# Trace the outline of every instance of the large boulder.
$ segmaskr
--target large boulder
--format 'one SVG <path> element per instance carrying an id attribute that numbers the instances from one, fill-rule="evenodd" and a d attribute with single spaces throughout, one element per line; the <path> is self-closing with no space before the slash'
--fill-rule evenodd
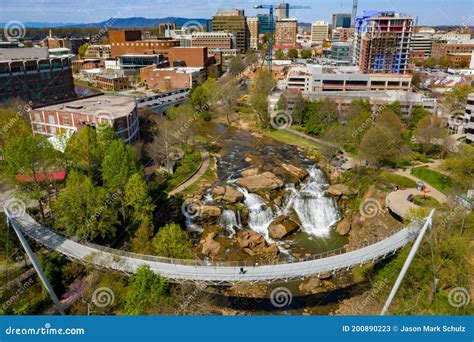
<path id="1" fill-rule="evenodd" d="M 321 285 L 321 280 L 317 278 L 309 278 L 308 280 L 304 282 L 299 285 L 299 290 L 303 292 L 303 293 L 312 294 L 319 292 L 319 288 Z"/>
<path id="2" fill-rule="evenodd" d="M 308 174 L 308 171 L 304 169 L 296 167 L 296 166 L 289 164 L 282 163 L 281 166 L 289 173 L 296 178 L 301 180 L 305 178 Z"/>
<path id="3" fill-rule="evenodd" d="M 280 188 L 284 185 L 283 181 L 272 173 L 270 172 L 264 172 L 264 173 L 237 179 L 236 183 L 241 186 L 245 187 L 248 191 L 252 192 L 256 192 L 262 190 L 272 190 Z"/>
<path id="4" fill-rule="evenodd" d="M 242 177 L 247 177 L 257 175 L 259 173 L 259 169 L 255 167 L 253 168 L 252 168 L 245 170 L 241 172 Z"/>
<path id="5" fill-rule="evenodd" d="M 201 205 L 198 210 L 199 210 L 201 216 L 206 217 L 218 217 L 221 215 L 222 211 L 220 207 L 209 205 Z"/>
<path id="6" fill-rule="evenodd" d="M 347 235 L 349 232 L 351 228 L 351 223 L 350 219 L 346 218 L 345 218 L 342 220 L 337 224 L 336 231 L 339 235 Z"/>
<path id="7" fill-rule="evenodd" d="M 206 256 L 218 254 L 220 250 L 220 246 L 219 242 L 215 241 L 214 238 L 215 238 L 217 233 L 213 232 L 209 234 L 208 234 L 206 238 L 200 242 L 202 245 L 202 254 L 206 255 Z"/>
<path id="8" fill-rule="evenodd" d="M 269 232 L 269 236 L 274 239 L 282 239 L 295 231 L 299 228 L 299 225 L 295 222 L 287 218 L 282 216 L 275 219 L 269 227 L 268 230 Z"/>
<path id="9" fill-rule="evenodd" d="M 216 186 L 213 190 L 213 196 L 214 200 L 218 202 L 223 201 L 231 203 L 235 203 L 240 201 L 242 200 L 244 196 L 241 192 L 233 188 L 232 186 L 226 185 L 225 187 L 221 186 Z"/>
<path id="10" fill-rule="evenodd" d="M 342 184 L 336 184 L 328 187 L 327 192 L 332 195 L 335 196 L 339 197 L 340 196 L 347 196 L 355 194 L 353 193 L 355 192 L 346 185 Z"/>
<path id="11" fill-rule="evenodd" d="M 260 234 L 257 232 L 251 230 L 249 231 L 244 231 L 240 233 L 239 234 L 237 238 L 237 242 L 241 248 L 246 248 L 265 247 L 266 243 L 264 236 Z"/>

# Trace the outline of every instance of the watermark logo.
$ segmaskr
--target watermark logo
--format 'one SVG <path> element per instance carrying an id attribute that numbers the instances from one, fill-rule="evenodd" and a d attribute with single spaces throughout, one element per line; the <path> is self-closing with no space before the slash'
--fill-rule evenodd
<path id="1" fill-rule="evenodd" d="M 273 128 L 278 130 L 283 129 L 285 129 L 291 127 L 292 123 L 292 117 L 290 113 L 285 111 L 278 111 L 271 116 L 270 120 L 270 124 Z"/>
<path id="2" fill-rule="evenodd" d="M 279 287 L 272 290 L 272 291 L 270 295 L 270 300 L 273 306 L 279 308 L 281 308 L 290 305 L 292 301 L 293 297 L 291 291 L 287 288 L 283 287 Z"/>
<path id="3" fill-rule="evenodd" d="M 470 300 L 470 295 L 467 289 L 463 287 L 456 287 L 451 290 L 448 295 L 448 301 L 451 306 L 456 308 L 460 308 L 461 307 L 469 304 Z"/>
<path id="4" fill-rule="evenodd" d="M 185 216 L 192 219 L 198 216 L 200 216 L 202 209 L 202 202 L 194 198 L 187 198 L 183 203 L 181 207 L 181 210 L 184 216 Z"/>
<path id="5" fill-rule="evenodd" d="M 203 26 L 199 21 L 195 20 L 190 20 L 183 24 L 182 29 L 187 33 L 203 32 L 205 31 Z"/>
<path id="6" fill-rule="evenodd" d="M 115 297 L 114 293 L 110 288 L 106 287 L 99 287 L 93 292 L 92 297 L 92 302 L 98 307 L 106 307 L 113 304 L 114 302 Z"/>
<path id="7" fill-rule="evenodd" d="M 26 211 L 26 206 L 25 202 L 17 198 L 10 198 L 5 202 L 4 207 L 8 213 L 10 217 L 15 218 L 16 218 L 20 217 L 24 215 Z"/>
<path id="8" fill-rule="evenodd" d="M 113 126 L 113 116 L 111 112 L 103 110 L 100 110 L 96 112 L 96 117 L 97 123 L 96 128 L 98 131 L 102 131 L 106 129 L 107 127 L 112 126 Z"/>
<path id="9" fill-rule="evenodd" d="M 379 201 L 373 198 L 369 198 L 360 203 L 359 210 L 359 211 L 362 216 L 366 218 L 373 218 L 380 214 L 383 214 L 383 210 L 381 205 Z"/>
<path id="10" fill-rule="evenodd" d="M 22 22 L 18 21 L 9 21 L 4 27 L 4 34 L 7 40 L 9 41 L 13 41 L 21 39 L 25 37 L 26 31 L 25 25 Z"/>

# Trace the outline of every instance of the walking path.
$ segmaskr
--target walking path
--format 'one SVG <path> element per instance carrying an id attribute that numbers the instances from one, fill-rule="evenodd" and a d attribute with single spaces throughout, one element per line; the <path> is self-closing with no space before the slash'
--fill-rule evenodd
<path id="1" fill-rule="evenodd" d="M 438 202 L 443 203 L 447 202 L 448 199 L 447 196 L 422 180 L 415 176 L 411 174 L 409 170 L 400 170 L 400 169 L 394 172 L 394 173 L 398 175 L 404 176 L 413 180 L 417 182 L 423 182 L 426 188 L 430 190 L 429 195 L 430 196 L 436 199 Z"/>
<path id="2" fill-rule="evenodd" d="M 278 281 L 292 279 L 301 279 L 308 276 L 356 267 L 368 262 L 374 262 L 391 254 L 402 248 L 418 236 L 421 226 L 430 225 L 434 209 L 424 221 L 415 222 L 387 237 L 380 237 L 373 241 L 368 241 L 356 249 L 340 249 L 304 258 L 292 260 L 276 261 L 256 266 L 252 263 L 237 261 L 227 261 L 223 262 L 191 259 L 187 260 L 136 254 L 89 243 L 79 243 L 58 234 L 43 226 L 26 213 L 14 217 L 7 213 L 8 219 L 20 239 L 26 242 L 23 233 L 40 244 L 65 255 L 70 258 L 93 264 L 102 268 L 118 270 L 130 274 L 135 273 L 139 266 L 148 265 L 153 272 L 174 281 L 186 281 L 203 282 L 217 285 L 222 284 L 232 284 L 241 282 Z"/>
<path id="3" fill-rule="evenodd" d="M 208 169 L 210 163 L 209 158 L 209 154 L 205 149 L 201 148 L 200 149 L 199 148 L 201 155 L 202 160 L 201 163 L 199 167 L 192 176 L 172 190 L 168 193 L 168 197 L 172 196 L 182 191 L 190 186 L 200 179 Z"/>

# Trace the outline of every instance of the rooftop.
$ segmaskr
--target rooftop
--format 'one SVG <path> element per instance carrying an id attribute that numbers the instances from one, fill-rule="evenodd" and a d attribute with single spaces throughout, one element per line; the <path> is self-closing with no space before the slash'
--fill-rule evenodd
<path id="1" fill-rule="evenodd" d="M 114 119 L 129 115 L 136 107 L 135 98 L 125 96 L 103 95 L 99 95 L 80 99 L 43 106 L 35 107 L 35 110 L 69 112 L 78 113 L 84 115 L 92 115 L 98 117 L 105 117 L 107 116 Z"/>
<path id="2" fill-rule="evenodd" d="M 4 49 L 0 49 L 0 61 L 19 60 L 36 59 L 40 59 L 49 58 L 49 53 L 47 48 L 6 48 Z"/>

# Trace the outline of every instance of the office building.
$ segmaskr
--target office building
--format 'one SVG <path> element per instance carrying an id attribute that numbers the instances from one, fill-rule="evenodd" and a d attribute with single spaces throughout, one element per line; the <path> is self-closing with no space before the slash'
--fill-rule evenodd
<path id="1" fill-rule="evenodd" d="M 247 23 L 249 38 L 248 36 L 249 42 L 249 48 L 254 49 L 254 50 L 258 49 L 259 37 L 259 22 L 258 17 L 247 17 Z"/>
<path id="2" fill-rule="evenodd" d="M 100 124 L 108 124 L 112 126 L 117 135 L 127 143 L 137 140 L 139 136 L 139 122 L 136 102 L 133 97 L 97 94 L 78 99 L 63 101 L 48 105 L 37 106 L 33 106 L 29 113 L 32 129 L 34 134 L 40 134 L 48 136 L 55 136 L 70 131 L 76 132 L 85 127 L 96 127 Z"/>
<path id="3" fill-rule="evenodd" d="M 201 83 L 206 77 L 206 68 L 186 67 L 176 67 L 158 68 L 154 65 L 140 69 L 140 75 L 142 82 L 146 84 L 150 88 L 162 92 L 166 92 L 178 89 L 182 89 L 191 88 L 195 85 Z"/>
<path id="4" fill-rule="evenodd" d="M 350 28 L 351 24 L 351 14 L 343 13 L 336 13 L 332 15 L 332 27 L 333 31 L 334 29 L 339 27 L 344 28 Z"/>
<path id="5" fill-rule="evenodd" d="M 107 59 L 111 58 L 111 49 L 110 45 L 89 45 L 86 50 L 84 56 L 84 58 L 90 58 Z"/>
<path id="6" fill-rule="evenodd" d="M 445 58 L 451 66 L 456 67 L 468 67 L 470 63 L 471 59 L 472 52 L 474 49 L 474 39 L 470 40 L 459 40 L 437 41 L 433 41 L 431 56 L 438 59 Z"/>
<path id="7" fill-rule="evenodd" d="M 279 20 L 285 19 L 289 18 L 289 4 L 287 3 L 278 3 L 275 12 L 276 18 Z"/>
<path id="8" fill-rule="evenodd" d="M 328 40 L 329 27 L 328 23 L 324 21 L 317 21 L 311 24 L 311 43 L 314 44 L 322 44 L 324 40 Z"/>
<path id="9" fill-rule="evenodd" d="M 353 64 L 358 65 L 363 73 L 384 73 L 405 74 L 409 72 L 409 62 L 411 51 L 411 40 L 413 29 L 413 17 L 392 12 L 364 11 L 362 16 L 357 17 L 354 34 Z"/>
<path id="10" fill-rule="evenodd" d="M 56 57 L 50 56 L 47 48 L 10 48 L 6 49 L 0 49 L 0 103 L 18 98 L 29 101 L 30 100 L 36 103 L 44 103 L 67 98 L 72 98 L 76 96 L 74 89 L 71 59 L 68 57 Z"/>
<path id="11" fill-rule="evenodd" d="M 271 19 L 269 15 L 267 14 L 258 14 L 257 16 L 259 23 L 259 34 L 264 34 L 273 32 L 275 23 L 273 21 L 271 24 Z"/>
<path id="12" fill-rule="evenodd" d="M 237 43 L 235 35 L 233 33 L 225 32 L 195 32 L 191 34 L 191 47 L 207 47 L 211 51 L 218 49 L 224 50 L 231 49 L 235 48 Z"/>
<path id="13" fill-rule="evenodd" d="M 346 42 L 333 42 L 331 46 L 331 59 L 332 59 L 338 62 L 346 63 L 350 63 L 351 59 L 350 50 L 350 43 Z"/>
<path id="14" fill-rule="evenodd" d="M 431 28 L 417 28 L 412 35 L 411 44 L 411 56 L 413 61 L 421 61 L 431 56 L 432 51 L 433 35 L 435 31 Z"/>
<path id="15" fill-rule="evenodd" d="M 277 20 L 275 26 L 275 46 L 296 46 L 297 30 L 297 20 L 289 18 L 287 19 Z"/>
<path id="16" fill-rule="evenodd" d="M 115 58 L 122 55 L 162 55 L 167 56 L 168 52 L 170 48 L 179 46 L 179 40 L 163 38 L 159 39 L 152 38 L 146 39 L 142 39 L 142 35 L 140 30 L 127 30 L 111 29 L 108 31 L 109 35 L 109 40 L 111 48 L 111 57 Z"/>
<path id="17" fill-rule="evenodd" d="M 246 18 L 243 10 L 235 9 L 229 10 L 218 10 L 216 14 L 212 19 L 212 28 L 213 32 L 219 32 L 219 31 L 231 33 L 235 35 L 236 39 L 236 48 L 240 50 L 240 52 L 244 52 L 248 49 L 249 43 L 248 37 L 249 38 Z"/>

